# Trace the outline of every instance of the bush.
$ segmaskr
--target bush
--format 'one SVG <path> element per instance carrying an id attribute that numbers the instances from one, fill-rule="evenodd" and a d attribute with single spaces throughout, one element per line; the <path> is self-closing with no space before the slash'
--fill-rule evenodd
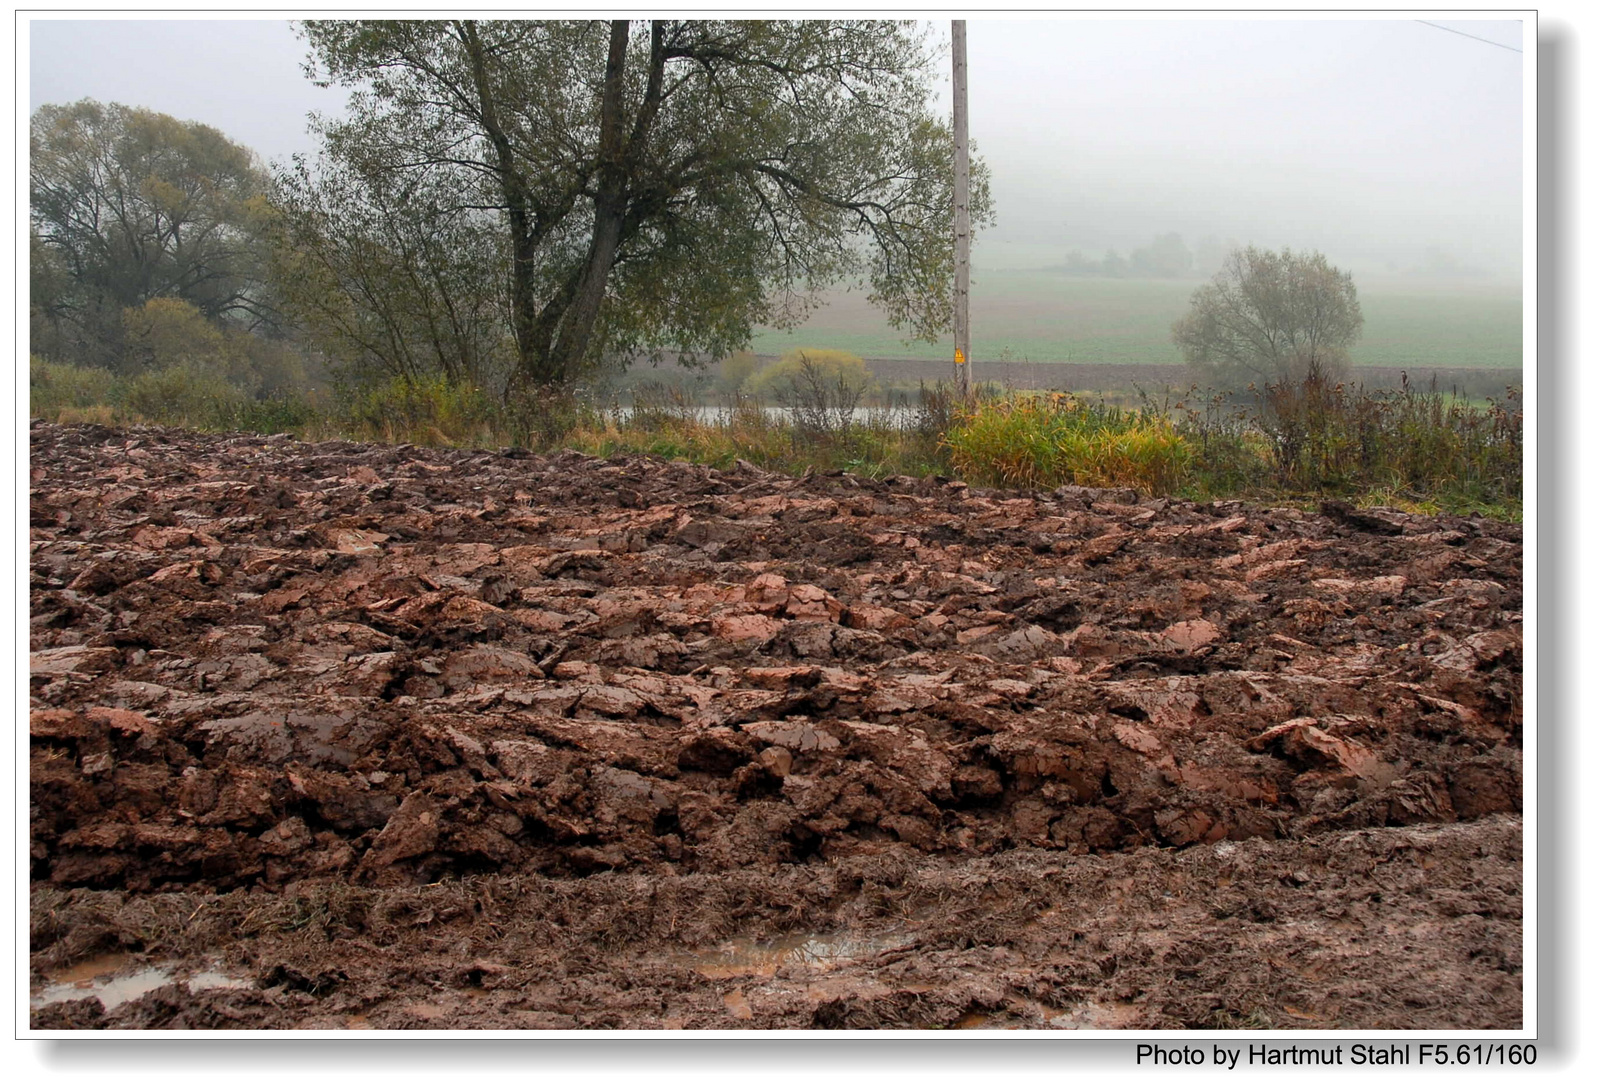
<path id="1" fill-rule="evenodd" d="M 1182 483 L 1191 461 L 1190 448 L 1166 418 L 1083 402 L 1064 393 L 979 402 L 945 436 L 951 462 L 958 473 L 982 483 L 1036 489 L 1069 483 L 1093 486 L 1129 486 L 1153 494 L 1173 493 Z"/>
<path id="2" fill-rule="evenodd" d="M 1405 380 L 1401 390 L 1372 393 L 1331 382 L 1315 370 L 1301 381 L 1268 386 L 1257 424 L 1268 440 L 1275 482 L 1287 490 L 1346 493 L 1381 490 L 1461 508 L 1482 504 L 1517 504 L 1522 498 L 1523 413 L 1511 388 L 1503 402 L 1492 401 L 1482 410 L 1456 397 L 1449 399 L 1434 389 L 1420 393 Z"/>
<path id="3" fill-rule="evenodd" d="M 192 304 L 180 299 L 160 296 L 138 307 L 125 309 L 122 314 L 125 369 L 131 373 L 160 370 L 176 366 L 213 373 L 236 385 L 253 389 L 258 380 L 251 368 L 244 333 L 209 320 Z"/>
<path id="4" fill-rule="evenodd" d="M 629 426 L 645 431 L 659 431 L 698 419 L 698 411 L 690 394 L 680 383 L 651 381 L 638 384 L 633 391 Z"/>
<path id="5" fill-rule="evenodd" d="M 109 371 L 102 368 L 89 368 L 49 361 L 36 356 L 30 356 L 30 416 L 56 420 L 64 409 L 80 410 L 112 405 L 118 390 L 118 379 Z"/>
<path id="6" fill-rule="evenodd" d="M 128 412 L 145 420 L 169 425 L 206 429 L 226 429 L 250 400 L 244 391 L 207 366 L 186 362 L 160 369 L 147 371 L 127 381 L 123 404 Z"/>
<path id="7" fill-rule="evenodd" d="M 787 409 L 795 427 L 809 437 L 827 438 L 845 433 L 853 423 L 853 416 L 862 398 L 876 386 L 860 357 L 841 350 L 803 349 L 787 353 L 776 363 L 756 373 L 745 382 L 745 390 L 752 395 L 773 400 Z"/>
<path id="8" fill-rule="evenodd" d="M 320 414 L 314 401 L 307 397 L 299 397 L 286 394 L 270 398 L 246 401 L 240 406 L 228 425 L 231 429 L 266 434 L 304 430 L 318 421 Z"/>
<path id="9" fill-rule="evenodd" d="M 493 442 L 496 426 L 505 419 L 494 402 L 474 384 L 450 382 L 443 374 L 427 378 L 397 378 L 346 392 L 344 409 L 358 437 L 389 442 L 406 442 L 430 446 Z"/>
<path id="10" fill-rule="evenodd" d="M 759 360 L 753 353 L 742 351 L 728 356 L 720 362 L 716 380 L 716 388 L 722 395 L 733 395 L 743 391 L 746 383 L 759 370 Z"/>

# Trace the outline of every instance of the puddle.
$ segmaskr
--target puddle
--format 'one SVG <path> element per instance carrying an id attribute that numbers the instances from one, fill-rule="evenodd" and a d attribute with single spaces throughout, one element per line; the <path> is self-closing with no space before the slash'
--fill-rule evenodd
<path id="1" fill-rule="evenodd" d="M 1139 1028 L 1145 1026 L 1141 1006 L 1120 1002 L 1082 1002 L 1065 1009 L 1059 1009 L 1041 1006 L 1047 1027 L 1069 1029 L 1118 1029 Z"/>
<path id="2" fill-rule="evenodd" d="M 741 990 L 735 989 L 723 996 L 723 1001 L 732 1017 L 741 1020 L 753 1020 L 753 1013 Z"/>
<path id="3" fill-rule="evenodd" d="M 1061 1029 L 1068 1030 L 1115 1030 L 1142 1027 L 1142 1015 L 1139 1006 L 1117 1002 L 1081 1002 L 1066 1008 L 1059 1008 L 1032 1002 L 1042 1015 L 1042 1023 L 1030 1022 L 1012 1012 L 992 1012 L 973 1010 L 961 1015 L 951 1026 L 956 1029 L 973 1030 Z"/>
<path id="4" fill-rule="evenodd" d="M 915 939 L 906 933 L 870 936 L 845 933 L 823 935 L 788 935 L 773 939 L 733 938 L 718 947 L 690 952 L 693 969 L 700 974 L 713 979 L 732 978 L 747 975 L 770 976 L 786 965 L 796 965 L 815 970 L 826 970 L 842 963 L 873 957 L 885 951 L 910 944 Z"/>
<path id="5" fill-rule="evenodd" d="M 182 980 L 175 978 L 170 966 L 146 963 L 130 954 L 108 954 L 88 959 L 50 975 L 43 988 L 30 997 L 30 1008 L 35 1009 L 58 1002 L 96 997 L 108 1012 L 153 990 L 182 981 L 191 992 L 252 987 L 255 980 L 228 975 L 214 966 L 195 973 Z"/>

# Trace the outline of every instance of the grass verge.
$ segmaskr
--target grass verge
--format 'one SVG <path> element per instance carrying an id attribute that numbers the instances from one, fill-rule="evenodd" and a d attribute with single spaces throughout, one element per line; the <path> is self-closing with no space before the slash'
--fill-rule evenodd
<path id="1" fill-rule="evenodd" d="M 1213 395 L 1124 407 L 1058 393 L 988 392 L 962 403 L 943 387 L 921 387 L 918 404 L 855 410 L 853 402 L 820 396 L 775 410 L 744 396 L 712 411 L 672 394 L 639 395 L 629 409 L 600 408 L 561 394 L 502 401 L 479 388 L 438 380 L 400 380 L 329 398 L 254 398 L 202 371 L 177 367 L 126 377 L 34 359 L 30 366 L 30 413 L 54 421 L 118 425 L 153 423 L 215 431 L 290 432 L 307 439 L 342 438 L 436 446 L 570 448 L 601 456 L 642 453 L 729 468 L 741 459 L 774 472 L 848 471 L 867 476 L 943 474 L 982 486 L 1040 489 L 1066 484 L 1134 488 L 1148 494 L 1312 505 L 1330 495 L 1359 503 L 1519 520 L 1522 512 L 1523 410 L 1516 391 L 1481 404 L 1413 386 L 1377 393 L 1316 378 L 1266 390 L 1253 400 Z"/>

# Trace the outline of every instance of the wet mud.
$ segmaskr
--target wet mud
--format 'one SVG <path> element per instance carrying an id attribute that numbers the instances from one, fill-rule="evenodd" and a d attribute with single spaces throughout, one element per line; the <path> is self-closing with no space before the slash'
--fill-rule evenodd
<path id="1" fill-rule="evenodd" d="M 31 848 L 35 1027 L 1213 1027 L 1512 1028 L 1520 1025 L 1522 542 L 1517 526 L 1329 505 L 1320 512 L 1144 498 L 1129 490 L 978 491 L 952 481 L 780 475 L 648 460 L 411 448 L 36 424 L 31 431 Z M 137 998 L 112 1003 L 71 966 L 89 961 L 166 980 Z"/>

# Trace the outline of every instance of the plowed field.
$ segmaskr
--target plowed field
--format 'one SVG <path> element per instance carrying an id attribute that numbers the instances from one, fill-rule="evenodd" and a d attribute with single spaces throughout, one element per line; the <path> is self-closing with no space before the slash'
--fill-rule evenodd
<path id="1" fill-rule="evenodd" d="M 1509 1028 L 1521 1026 L 1521 534 L 1514 525 L 1327 506 L 1324 513 L 1140 497 L 1130 490 L 978 491 L 956 482 L 731 471 L 653 460 L 395 447 L 35 424 L 32 431 L 30 680 L 33 1027 L 1026 1027 Z"/>

